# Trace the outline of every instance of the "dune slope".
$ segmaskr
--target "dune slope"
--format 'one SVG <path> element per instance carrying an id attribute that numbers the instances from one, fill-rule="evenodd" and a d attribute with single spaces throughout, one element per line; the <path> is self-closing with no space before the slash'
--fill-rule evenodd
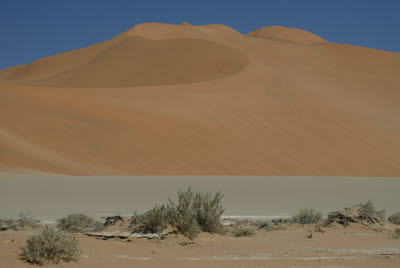
<path id="1" fill-rule="evenodd" d="M 151 40 L 138 37 L 126 37 L 103 48 L 97 52 L 90 51 L 92 55 L 78 58 L 76 54 L 83 53 L 71 53 L 62 57 L 53 57 L 23 67 L 13 73 L 9 79 L 20 79 L 29 85 L 40 86 L 67 87 L 105 87 L 109 88 L 145 85 L 164 85 L 205 81 L 219 78 L 237 73 L 247 66 L 247 57 L 233 48 L 214 42 L 202 39 L 179 39 Z M 67 62 L 72 65 L 66 68 Z"/>
<path id="2" fill-rule="evenodd" d="M 400 84 L 400 54 L 359 47 L 330 43 L 315 35 L 301 30 L 270 27 L 245 35 L 223 25 L 192 26 L 186 23 L 181 25 L 153 24 L 138 25 L 112 39 L 92 46 L 42 59 L 32 63 L 0 71 L 0 170 L 15 168 L 76 175 L 127 174 L 221 174 L 386 176 L 400 176 Z"/>

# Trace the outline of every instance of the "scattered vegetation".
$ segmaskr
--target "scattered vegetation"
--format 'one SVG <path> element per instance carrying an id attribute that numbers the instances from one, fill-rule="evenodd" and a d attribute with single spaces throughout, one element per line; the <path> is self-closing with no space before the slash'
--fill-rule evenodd
<path id="1" fill-rule="evenodd" d="M 305 225 L 303 224 L 309 224 L 316 223 L 320 222 L 322 218 L 322 214 L 314 209 L 308 208 L 304 208 L 306 209 L 301 209 L 296 215 L 291 218 L 291 222 Z"/>
<path id="2" fill-rule="evenodd" d="M 255 234 L 255 230 L 253 228 L 240 226 L 238 227 L 232 231 L 232 232 L 235 237 L 250 236 Z"/>
<path id="3" fill-rule="evenodd" d="M 144 233 L 155 233 L 159 234 L 163 232 L 168 226 L 168 216 L 166 207 L 164 205 L 160 206 L 156 205 L 154 208 L 147 212 L 139 215 L 135 212 L 131 219 L 131 225 L 138 226 L 138 231 Z"/>
<path id="4" fill-rule="evenodd" d="M 389 222 L 393 224 L 400 224 L 400 212 L 396 213 L 392 215 L 388 218 Z"/>
<path id="5" fill-rule="evenodd" d="M 104 229 L 104 224 L 99 221 L 98 221 L 93 218 L 83 214 L 79 213 L 75 213 L 62 218 L 58 220 L 57 227 L 62 230 L 68 232 L 77 233 L 86 232 L 99 231 L 103 229 Z"/>
<path id="6" fill-rule="evenodd" d="M 22 252 L 20 254 L 21 258 L 31 263 L 41 265 L 48 262 L 53 261 L 54 263 L 58 263 L 61 261 L 69 262 L 73 260 L 78 260 L 80 253 L 78 241 L 74 237 L 68 236 L 63 232 L 53 229 L 51 229 L 46 226 L 41 233 L 34 235 L 27 240 L 27 245 L 21 248 Z"/>
<path id="7" fill-rule="evenodd" d="M 35 229 L 39 227 L 38 220 L 37 220 L 28 212 L 24 212 L 19 214 L 19 215 L 16 219 L 12 218 L 0 218 L 0 230 L 5 230 L 9 229 L 17 231 L 22 230 L 31 229 Z"/>

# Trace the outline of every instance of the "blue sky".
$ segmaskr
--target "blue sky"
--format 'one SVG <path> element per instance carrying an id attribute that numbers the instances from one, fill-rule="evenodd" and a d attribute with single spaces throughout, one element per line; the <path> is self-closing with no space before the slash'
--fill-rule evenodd
<path id="1" fill-rule="evenodd" d="M 113 37 L 137 24 L 147 22 L 158 22 L 178 24 L 184 21 L 197 25 L 218 23 L 227 25 L 245 33 L 267 26 L 278 25 L 301 28 L 315 33 L 330 41 L 363 46 L 392 51 L 400 52 L 400 0 L 246 0 L 237 1 L 215 0 L 180 1 L 176 0 L 96 0 L 1 0 L 0 5 L 0 69 L 31 62 L 40 58 L 90 45 Z"/>

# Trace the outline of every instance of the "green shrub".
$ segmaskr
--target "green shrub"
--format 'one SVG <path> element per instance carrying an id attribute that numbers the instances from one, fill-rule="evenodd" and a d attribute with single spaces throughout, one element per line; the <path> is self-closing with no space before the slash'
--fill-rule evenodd
<path id="1" fill-rule="evenodd" d="M 176 201 L 170 200 L 168 205 L 164 206 L 160 206 L 156 205 L 153 209 L 140 215 L 135 212 L 131 219 L 131 227 L 138 225 L 137 231 L 148 233 L 161 233 L 170 225 L 176 228 L 178 232 L 192 239 L 198 235 L 201 231 L 213 233 L 223 233 L 224 229 L 220 219 L 221 216 L 224 211 L 222 204 L 223 195 L 218 192 L 213 196 L 209 193 L 194 192 L 190 186 L 186 191 L 178 191 L 178 197 Z"/>
<path id="2" fill-rule="evenodd" d="M 300 212 L 291 218 L 291 222 L 293 223 L 304 224 L 309 224 L 316 223 L 320 222 L 322 218 L 322 214 L 321 213 L 316 211 L 315 209 L 305 208 L 306 209 L 301 209 Z"/>
<path id="3" fill-rule="evenodd" d="M 138 231 L 145 233 L 156 233 L 161 234 L 168 226 L 168 216 L 166 207 L 164 205 L 160 206 L 156 205 L 154 208 L 147 212 L 139 215 L 135 212 L 131 219 L 131 225 L 139 225 Z"/>
<path id="4" fill-rule="evenodd" d="M 58 220 L 57 227 L 63 231 L 76 233 L 85 232 L 99 231 L 103 229 L 104 229 L 104 225 L 100 222 L 91 217 L 88 216 L 83 214 L 77 213 L 75 213 L 62 218 Z"/>
<path id="5" fill-rule="evenodd" d="M 194 202 L 194 197 L 195 195 L 190 186 L 186 192 L 178 191 L 178 199 L 177 203 L 171 200 L 168 206 L 168 216 L 170 224 L 178 229 L 179 232 L 191 239 L 193 239 L 201 230 L 199 226 L 196 218 L 197 214 L 193 208 Z"/>
<path id="6" fill-rule="evenodd" d="M 220 219 L 224 211 L 222 204 L 223 195 L 219 192 L 218 192 L 213 196 L 209 193 L 194 192 L 190 186 L 186 191 L 178 191 L 178 199 L 177 203 L 171 200 L 168 206 L 168 215 L 170 224 L 178 229 L 178 231 L 192 239 L 201 231 L 212 233 L 223 233 L 224 229 Z"/>
<path id="7" fill-rule="evenodd" d="M 224 229 L 220 219 L 224 211 L 222 204 L 223 195 L 218 191 L 212 198 L 211 193 L 202 193 L 196 192 L 193 203 L 193 208 L 196 214 L 196 219 L 199 226 L 202 231 L 212 233 L 222 233 Z"/>
<path id="8" fill-rule="evenodd" d="M 77 240 L 73 237 L 67 236 L 62 232 L 54 229 L 50 229 L 46 226 L 41 233 L 34 235 L 27 239 L 27 245 L 21 248 L 22 252 L 20 254 L 21 258 L 31 263 L 35 264 L 42 265 L 47 262 L 53 261 L 55 263 L 62 261 L 69 262 L 73 260 L 78 260 L 80 255 L 79 244 Z"/>
<path id="9" fill-rule="evenodd" d="M 240 226 L 233 230 L 233 232 L 232 232 L 235 237 L 248 236 L 254 235 L 255 234 L 255 230 L 253 228 L 247 227 L 242 227 Z"/>
<path id="10" fill-rule="evenodd" d="M 16 219 L 12 218 L 0 218 L 0 228 L 1 230 L 5 230 L 9 229 L 17 231 L 29 229 L 35 229 L 39 227 L 38 220 L 37 220 L 28 212 L 22 212 L 24 213 L 20 213 Z"/>
<path id="11" fill-rule="evenodd" d="M 389 222 L 395 224 L 400 224 L 400 212 L 396 213 L 392 215 L 388 218 Z"/>

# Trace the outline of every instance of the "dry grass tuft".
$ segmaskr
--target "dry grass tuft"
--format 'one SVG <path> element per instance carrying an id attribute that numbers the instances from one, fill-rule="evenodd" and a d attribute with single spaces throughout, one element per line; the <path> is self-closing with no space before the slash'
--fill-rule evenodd
<path id="1" fill-rule="evenodd" d="M 291 222 L 305 225 L 303 224 L 309 224 L 318 223 L 320 222 L 322 218 L 322 214 L 314 209 L 310 208 L 304 208 L 306 209 L 301 209 L 300 212 L 291 218 Z"/>
<path id="2" fill-rule="evenodd" d="M 58 220 L 57 227 L 61 230 L 68 232 L 75 233 L 89 232 L 98 231 L 104 229 L 104 224 L 99 221 L 98 221 L 93 218 L 83 214 L 79 213 L 74 213 L 76 214 L 71 214 Z"/>
<path id="3" fill-rule="evenodd" d="M 19 215 L 16 219 L 12 218 L 0 218 L 0 230 L 5 230 L 10 229 L 16 231 L 31 229 L 35 229 L 39 227 L 38 220 L 37 220 L 31 215 L 29 211 L 28 212 L 24 212 L 19 214 Z"/>
<path id="4" fill-rule="evenodd" d="M 235 237 L 250 236 L 255 234 L 255 230 L 253 228 L 240 226 L 238 227 L 232 231 L 232 232 Z"/>

